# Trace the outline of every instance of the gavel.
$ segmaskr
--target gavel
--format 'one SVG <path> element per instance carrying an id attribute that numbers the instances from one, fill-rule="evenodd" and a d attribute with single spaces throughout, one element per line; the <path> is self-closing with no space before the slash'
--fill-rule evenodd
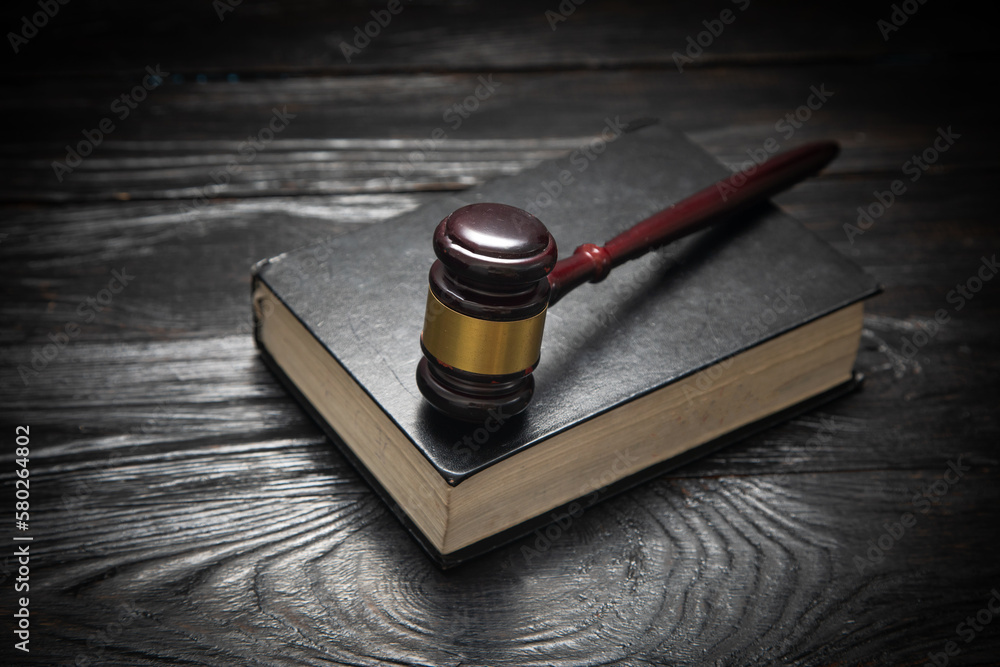
<path id="1" fill-rule="evenodd" d="M 429 287 L 421 344 L 423 354 L 415 375 L 420 392 L 434 408 L 456 419 L 471 422 L 508 418 L 525 410 L 534 394 L 533 371 L 539 363 L 546 310 L 581 283 L 603 281 L 613 268 L 686 235 L 727 220 L 823 169 L 840 151 L 835 141 L 809 143 L 744 169 L 647 218 L 599 247 L 591 242 L 578 247 L 571 256 L 557 262 L 557 242 L 537 217 L 516 207 L 498 203 L 478 203 L 459 208 L 439 223 L 432 238 L 436 260 L 429 271 Z"/>

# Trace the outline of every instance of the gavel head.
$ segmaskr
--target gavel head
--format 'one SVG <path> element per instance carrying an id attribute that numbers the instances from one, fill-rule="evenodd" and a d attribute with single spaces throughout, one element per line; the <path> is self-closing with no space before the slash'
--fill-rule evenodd
<path id="1" fill-rule="evenodd" d="M 463 206 L 444 219 L 434 231 L 433 246 L 438 260 L 431 266 L 425 320 L 421 338 L 422 357 L 417 370 L 417 384 L 422 394 L 437 409 L 453 417 L 473 422 L 520 413 L 529 403 L 535 386 L 531 373 L 538 363 L 549 290 L 548 275 L 557 261 L 557 246 L 551 234 L 535 216 L 515 207 L 491 202 Z"/>

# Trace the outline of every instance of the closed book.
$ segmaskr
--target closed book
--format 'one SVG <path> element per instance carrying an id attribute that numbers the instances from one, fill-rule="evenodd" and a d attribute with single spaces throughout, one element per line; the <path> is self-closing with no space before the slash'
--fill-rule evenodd
<path id="1" fill-rule="evenodd" d="M 435 226 L 455 209 L 474 202 L 499 202 L 524 208 L 538 216 L 553 234 L 564 256 L 583 243 L 603 241 L 731 173 L 680 133 L 658 123 L 626 132 L 611 118 L 604 133 L 568 155 L 457 194 L 443 194 L 419 208 L 390 220 L 263 261 L 254 268 L 255 337 L 262 357 L 440 566 L 453 565 L 565 516 L 577 516 L 588 504 L 846 392 L 857 383 L 853 368 L 861 333 L 863 300 L 879 291 L 874 279 L 769 202 L 722 225 L 698 232 L 621 266 L 604 281 L 579 287 L 548 311 L 532 403 L 519 415 L 492 414 L 480 423 L 460 422 L 438 413 L 421 397 L 415 381 Z"/>

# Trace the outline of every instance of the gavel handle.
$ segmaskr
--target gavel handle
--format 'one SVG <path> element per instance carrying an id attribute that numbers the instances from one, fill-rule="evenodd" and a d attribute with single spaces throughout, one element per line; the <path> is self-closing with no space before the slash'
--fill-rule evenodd
<path id="1" fill-rule="evenodd" d="M 607 242 L 603 248 L 594 244 L 585 244 L 577 248 L 572 255 L 558 262 L 548 276 L 551 288 L 549 302 L 550 307 L 573 289 L 586 282 L 597 282 L 605 278 L 612 268 L 686 235 L 715 224 L 756 205 L 823 169 L 839 152 L 839 145 L 834 140 L 810 143 L 775 156 L 758 165 L 736 173 L 653 215 Z"/>

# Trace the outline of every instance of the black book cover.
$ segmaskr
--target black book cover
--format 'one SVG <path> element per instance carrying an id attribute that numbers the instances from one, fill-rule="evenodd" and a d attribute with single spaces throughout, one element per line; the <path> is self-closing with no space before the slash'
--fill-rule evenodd
<path id="1" fill-rule="evenodd" d="M 773 205 L 765 204 L 730 224 L 699 232 L 616 269 L 604 282 L 581 286 L 548 312 L 533 402 L 524 414 L 505 420 L 501 429 L 452 421 L 435 413 L 420 396 L 414 380 L 427 288 L 427 273 L 434 259 L 431 243 L 432 230 L 449 212 L 469 203 L 491 201 L 522 207 L 538 216 L 556 238 L 562 257 L 585 242 L 602 243 L 640 220 L 729 175 L 729 171 L 678 132 L 659 124 L 624 133 L 617 119 L 607 119 L 604 135 L 566 156 L 457 194 L 442 195 L 420 208 L 379 224 L 259 263 L 254 276 L 278 297 L 412 442 L 448 484 L 455 485 L 503 459 L 625 403 L 878 292 L 874 279 Z"/>

